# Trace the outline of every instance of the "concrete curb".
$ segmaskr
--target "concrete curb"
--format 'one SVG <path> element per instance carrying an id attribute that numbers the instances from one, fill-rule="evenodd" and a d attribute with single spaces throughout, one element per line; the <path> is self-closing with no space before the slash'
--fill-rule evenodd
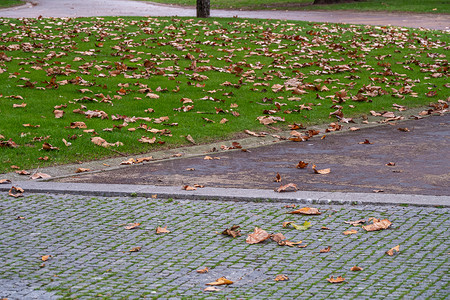
<path id="1" fill-rule="evenodd" d="M 37 181 L 18 181 L 11 184 L 5 184 L 0 186 L 0 191 L 6 192 L 13 186 L 18 186 L 24 189 L 26 193 L 72 194 L 88 196 L 123 197 L 143 197 L 168 199 L 166 198 L 197 200 L 245 201 L 258 202 L 284 202 L 310 204 L 366 205 L 370 204 L 375 205 L 395 205 L 430 206 L 441 206 L 450 207 L 450 196 L 409 195 L 401 194 L 388 194 L 376 193 L 372 194 L 362 193 L 325 192 L 303 191 L 280 193 L 271 190 L 253 189 L 221 188 L 199 188 L 194 191 L 187 191 L 183 190 L 178 186 L 161 186 L 117 184 L 69 183 L 61 183 Z"/>

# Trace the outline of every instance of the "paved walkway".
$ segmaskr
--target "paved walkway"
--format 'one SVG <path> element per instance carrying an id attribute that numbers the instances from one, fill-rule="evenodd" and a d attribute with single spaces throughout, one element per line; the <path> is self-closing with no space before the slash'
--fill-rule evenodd
<path id="1" fill-rule="evenodd" d="M 25 17 L 79 17 L 102 16 L 196 16 L 195 9 L 164 5 L 148 2 L 141 1 L 119 0 L 32 0 L 33 5 L 30 3 L 24 6 L 0 10 L 0 17 L 10 17 L 14 18 Z M 398 13 L 375 12 L 325 11 L 244 11 L 222 10 L 211 10 L 211 16 L 216 17 L 232 17 L 266 19 L 279 19 L 340 23 L 361 24 L 389 26 L 422 27 L 431 29 L 444 30 L 450 30 L 450 15 L 440 14 L 420 14 Z"/>

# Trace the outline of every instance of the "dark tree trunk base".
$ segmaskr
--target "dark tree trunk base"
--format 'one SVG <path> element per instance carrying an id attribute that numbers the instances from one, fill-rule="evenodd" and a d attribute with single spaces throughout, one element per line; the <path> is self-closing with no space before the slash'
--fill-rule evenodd
<path id="1" fill-rule="evenodd" d="M 197 0 L 196 5 L 197 3 L 197 17 L 200 18 L 206 18 L 210 17 L 210 0 Z"/>

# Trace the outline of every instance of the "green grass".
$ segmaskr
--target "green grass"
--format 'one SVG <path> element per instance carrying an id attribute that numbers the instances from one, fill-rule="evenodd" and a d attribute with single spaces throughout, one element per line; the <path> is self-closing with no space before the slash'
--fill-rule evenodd
<path id="1" fill-rule="evenodd" d="M 4 8 L 9 7 L 16 6 L 24 4 L 24 1 L 18 0 L 1 0 L 0 3 L 0 8 Z"/>
<path id="2" fill-rule="evenodd" d="M 448 88 L 444 86 L 448 78 L 447 58 L 449 35 L 439 32 L 397 28 L 255 20 L 171 18 L 109 18 L 0 20 L 0 134 L 5 142 L 11 138 L 19 147 L 0 147 L 0 172 L 12 171 L 11 164 L 26 169 L 117 156 L 119 152 L 123 154 L 134 154 L 189 145 L 185 137 L 190 134 L 198 144 L 233 138 L 246 129 L 272 131 L 257 120 L 267 110 L 286 121 L 269 125 L 287 130 L 288 124 L 297 123 L 307 125 L 337 121 L 328 115 L 337 109 L 332 105 L 341 105 L 345 117 L 355 117 L 373 111 L 392 110 L 393 102 L 414 108 L 448 97 Z M 378 86 L 387 94 L 368 96 L 367 101 L 358 102 L 347 99 L 332 102 L 336 92 L 344 89 L 351 98 L 367 85 Z M 307 93 L 297 96 L 290 90 L 272 91 L 272 86 L 296 79 L 299 88 Z M 91 137 L 99 136 L 110 143 L 121 142 L 122 146 L 105 148 L 92 144 Z M 93 132 L 68 128 L 71 122 L 83 121 Z M 87 118 L 83 113 L 96 110 L 105 112 L 109 118 Z M 53 111 L 57 105 L 66 105 L 63 118 L 56 119 Z M 138 141 L 143 136 L 157 138 L 155 144 L 144 144 Z M 413 93 L 397 94 L 394 89 L 410 86 Z M 146 87 L 159 96 L 159 100 L 146 97 Z M 60 149 L 48 151 L 42 149 L 44 141 Z M 155 133 L 144 130 L 143 126 L 164 131 Z M 195 105 L 190 111 L 177 110 L 187 105 Z M 127 120 L 113 120 L 113 116 L 129 116 Z M 162 123 L 154 122 L 164 115 L 170 118 Z M 14 104 L 27 103 L 25 108 L 13 108 Z M 437 92 L 437 96 L 425 97 L 430 90 Z M 182 104 L 182 98 L 190 98 L 193 103 Z M 313 90 L 326 85 L 329 91 Z M 132 117 L 150 118 L 136 121 Z M 62 138 L 71 143 L 67 148 Z M 47 155 L 48 161 L 38 160 Z M 26 127 L 22 124 L 30 124 L 37 127 Z M 225 117 L 229 122 L 219 123 Z M 301 108 L 308 105 L 311 110 Z M 80 109 L 82 114 L 73 112 Z"/>
<path id="3" fill-rule="evenodd" d="M 269 9 L 286 10 L 347 10 L 370 11 L 412 12 L 419 13 L 450 13 L 450 0 L 445 0 L 370 0 L 354 2 L 350 1 L 343 3 L 328 5 L 313 5 L 314 0 L 260 0 L 256 1 L 252 0 L 211 0 L 210 4 L 212 9 L 238 9 L 261 10 Z M 196 6 L 196 0 L 147 0 L 153 2 L 189 6 Z"/>

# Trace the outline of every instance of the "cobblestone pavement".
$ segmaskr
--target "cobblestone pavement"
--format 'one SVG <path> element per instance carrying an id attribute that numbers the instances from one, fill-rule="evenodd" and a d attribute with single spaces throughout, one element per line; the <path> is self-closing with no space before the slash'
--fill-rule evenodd
<path id="1" fill-rule="evenodd" d="M 394 206 L 319 206 L 323 214 L 318 216 L 306 216 L 287 214 L 286 203 L 258 203 L 145 199 L 136 197 L 123 198 L 41 195 L 29 194 L 22 198 L 14 198 L 1 194 L 0 202 L 0 298 L 17 299 L 50 299 L 61 297 L 84 299 L 97 297 L 118 299 L 149 298 L 249 298 L 258 299 L 281 298 L 285 299 L 300 298 L 370 298 L 445 299 L 448 295 L 449 209 Z M 245 238 L 256 226 L 261 227 L 270 233 L 281 232 L 291 241 L 303 241 L 307 248 L 280 246 L 271 241 L 253 245 L 246 244 Z M 371 232 L 343 223 L 368 217 L 387 218 L 393 223 L 389 229 Z M 218 286 L 219 292 L 204 292 L 205 284 L 223 276 L 235 282 L 231 286 Z M 234 239 L 217 233 L 234 224 L 241 225 L 243 236 Z M 304 232 L 281 227 L 284 221 L 295 221 L 298 225 L 309 220 L 313 226 Z M 330 284 L 326 278 L 344 276 L 346 283 Z M 400 252 L 393 256 L 386 256 L 385 251 L 400 244 Z M 122 224 L 140 222 L 138 229 L 126 230 Z M 157 235 L 154 228 L 166 226 L 170 233 Z M 287 275 L 290 280 L 277 282 L 273 279 L 279 274 Z M 346 236 L 341 233 L 349 229 L 356 229 L 359 233 Z M 365 269 L 360 272 L 349 271 L 354 264 Z M 200 274 L 195 271 L 205 267 L 211 268 L 208 273 Z M 328 246 L 333 246 L 329 253 L 317 253 Z M 42 255 L 52 255 L 47 262 L 41 260 Z M 129 252 L 132 247 L 142 247 L 139 252 Z M 329 230 L 320 229 L 325 225 Z"/>

